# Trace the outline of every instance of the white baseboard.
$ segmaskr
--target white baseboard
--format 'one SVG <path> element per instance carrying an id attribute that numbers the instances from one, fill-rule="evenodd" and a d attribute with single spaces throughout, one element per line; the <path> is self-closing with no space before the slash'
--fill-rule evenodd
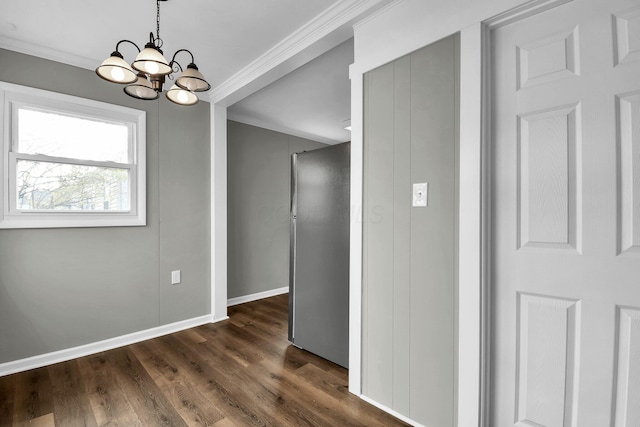
<path id="1" fill-rule="evenodd" d="M 239 297 L 228 299 L 227 306 L 231 306 L 253 301 L 274 296 L 289 293 L 289 286 L 262 292 L 257 293 Z"/>
<path id="2" fill-rule="evenodd" d="M 359 395 L 360 398 L 370 404 L 377 407 L 382 410 L 407 423 L 415 427 L 425 427 L 424 425 L 420 424 L 413 420 L 373 400 L 363 395 Z"/>
<path id="3" fill-rule="evenodd" d="M 9 362 L 0 363 L 0 377 L 74 359 L 147 340 L 209 323 L 214 323 L 211 314 L 181 321 L 125 335 L 80 346 L 49 353 Z"/>

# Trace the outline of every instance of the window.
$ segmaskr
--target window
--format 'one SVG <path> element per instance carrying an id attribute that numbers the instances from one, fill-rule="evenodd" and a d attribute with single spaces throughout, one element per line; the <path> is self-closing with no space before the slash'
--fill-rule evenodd
<path id="1" fill-rule="evenodd" d="M 1 171 L 2 183 L 0 190 L 0 228 L 90 227 L 111 226 L 133 226 L 146 224 L 145 112 L 86 99 L 0 82 L 0 126 L 3 135 Z"/>

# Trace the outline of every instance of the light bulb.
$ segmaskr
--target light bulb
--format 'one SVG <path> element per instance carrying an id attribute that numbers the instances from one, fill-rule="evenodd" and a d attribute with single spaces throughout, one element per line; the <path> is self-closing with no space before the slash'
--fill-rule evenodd
<path id="1" fill-rule="evenodd" d="M 151 61 L 147 61 L 145 64 L 145 68 L 149 74 L 157 74 L 159 70 L 159 65 L 155 62 Z"/>
<path id="2" fill-rule="evenodd" d="M 195 91 L 197 88 L 197 82 L 193 79 L 188 79 L 186 83 L 187 88 L 191 91 Z"/>
<path id="3" fill-rule="evenodd" d="M 111 72 L 111 76 L 114 80 L 119 82 L 124 80 L 125 76 L 124 72 L 121 68 L 117 67 L 112 67 Z"/>
<path id="4" fill-rule="evenodd" d="M 183 103 L 187 103 L 189 99 L 188 95 L 184 90 L 180 90 L 178 93 L 177 98 L 179 102 Z"/>

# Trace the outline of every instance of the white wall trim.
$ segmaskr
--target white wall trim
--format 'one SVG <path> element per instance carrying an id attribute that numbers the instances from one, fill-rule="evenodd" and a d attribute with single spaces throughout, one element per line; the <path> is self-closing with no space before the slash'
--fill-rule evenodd
<path id="1" fill-rule="evenodd" d="M 358 28 L 358 27 L 379 16 L 389 12 L 389 10 L 393 8 L 405 0 L 394 0 L 388 4 L 382 7 L 378 10 L 368 15 L 364 18 L 360 20 L 353 25 L 354 30 Z"/>
<path id="2" fill-rule="evenodd" d="M 288 286 L 284 287 L 275 289 L 252 294 L 238 297 L 231 298 L 227 300 L 227 305 L 228 307 L 258 300 L 274 296 L 285 294 L 289 293 L 289 287 Z"/>
<path id="3" fill-rule="evenodd" d="M 556 7 L 566 3 L 572 2 L 574 0 L 533 0 L 531 1 L 504 12 L 484 21 L 484 24 L 491 30 L 508 25 L 509 24 Z"/>
<path id="4" fill-rule="evenodd" d="M 350 183 L 350 257 L 349 278 L 350 282 L 349 305 L 349 391 L 354 394 L 360 396 L 362 392 L 362 294 L 363 286 L 362 280 L 363 258 L 363 178 L 363 110 L 364 106 L 363 87 L 364 73 L 356 68 L 356 64 L 352 64 L 349 71 L 351 82 L 351 160 Z"/>
<path id="5" fill-rule="evenodd" d="M 458 426 L 478 426 L 480 417 L 481 375 L 481 297 L 483 268 L 482 263 L 482 178 L 482 101 L 482 24 L 478 23 L 460 31 L 460 158 L 459 177 L 460 181 L 459 208 L 459 256 L 458 275 L 459 279 L 458 384 Z"/>
<path id="6" fill-rule="evenodd" d="M 211 204 L 211 318 L 213 323 L 227 318 L 227 312 L 227 107 L 217 104 L 211 104 L 210 109 L 211 140 L 210 145 L 211 154 L 210 165 L 211 174 L 210 178 Z"/>
<path id="7" fill-rule="evenodd" d="M 358 395 L 361 399 L 374 406 L 407 423 L 415 427 L 425 427 L 425 426 L 401 414 L 386 406 L 379 403 L 374 400 L 363 395 Z M 465 426 L 459 423 L 458 426 Z"/>
<path id="8" fill-rule="evenodd" d="M 330 139 L 300 131 L 276 124 L 266 122 L 244 114 L 232 113 L 228 111 L 228 119 L 234 121 L 257 127 L 298 137 L 311 140 L 325 144 L 332 145 L 347 141 L 339 141 Z"/>
<path id="9" fill-rule="evenodd" d="M 211 323 L 211 315 L 202 316 L 177 322 L 100 341 L 75 347 L 0 364 L 0 377 L 74 359 L 101 352 L 133 344 L 180 331 L 209 323 Z"/>
<path id="10" fill-rule="evenodd" d="M 103 60 L 98 60 L 68 53 L 55 49 L 18 40 L 4 36 L 0 36 L 0 48 L 9 50 L 45 59 L 70 65 L 90 70 L 95 70 L 97 64 Z"/>
<path id="11" fill-rule="evenodd" d="M 323 39 L 373 8 L 379 3 L 386 0 L 344 0 L 335 3 L 313 19 L 294 32 L 232 76 L 211 90 L 209 94 L 211 102 L 215 103 L 223 101 L 242 89 L 251 85 L 258 79 L 272 70 L 280 66 L 318 41 Z M 336 41 L 335 45 L 348 39 L 351 35 L 347 34 Z"/>
<path id="12" fill-rule="evenodd" d="M 476 425 L 480 427 L 490 427 L 491 383 L 491 356 L 492 340 L 491 331 L 492 313 L 490 280 L 491 280 L 491 215 L 491 171 L 494 167 L 491 163 L 491 149 L 490 144 L 492 133 L 491 125 L 492 121 L 492 115 L 491 82 L 492 78 L 491 61 L 491 31 L 504 26 L 567 3 L 574 0 L 532 0 L 496 15 L 482 22 L 479 27 L 481 47 L 477 49 L 481 56 L 482 74 L 478 76 L 481 86 L 481 133 L 475 137 L 480 138 L 480 172 L 479 176 L 480 192 L 480 221 L 479 225 L 481 234 L 480 241 L 480 271 L 479 304 L 480 316 L 479 335 L 480 362 L 478 367 L 480 372 L 479 383 L 479 411 Z M 459 417 L 462 417 L 462 406 L 459 405 Z M 466 425 L 460 420 L 459 425 Z M 464 351 L 460 345 L 460 352 Z M 474 33 L 478 30 L 474 27 Z"/>

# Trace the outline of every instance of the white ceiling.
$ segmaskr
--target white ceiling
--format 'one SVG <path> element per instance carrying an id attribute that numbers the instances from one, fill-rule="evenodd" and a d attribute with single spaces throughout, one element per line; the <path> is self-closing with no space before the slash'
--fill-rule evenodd
<path id="1" fill-rule="evenodd" d="M 317 18 L 332 10 L 353 8 L 358 2 L 349 0 L 161 0 L 161 37 L 164 41 L 163 51 L 168 59 L 180 48 L 188 48 L 194 55 L 196 64 L 215 90 L 266 53 Z M 35 55 L 86 68 L 93 69 L 114 50 L 117 42 L 122 39 L 132 40 L 142 48 L 149 38 L 149 32 L 156 32 L 156 1 L 150 0 L 0 0 L 0 47 Z M 347 44 L 296 70 L 281 82 L 277 82 L 232 108 L 245 116 L 254 115 L 254 121 L 272 121 L 273 127 L 288 128 L 300 135 L 326 142 L 341 142 L 349 139 L 337 122 L 348 118 L 348 100 L 344 77 L 348 75 L 348 64 L 352 62 L 353 48 Z M 120 50 L 128 62 L 132 62 L 137 52 L 134 47 L 122 44 Z M 188 54 L 180 54 L 177 58 L 184 68 L 190 59 Z M 314 84 L 323 87 L 321 91 L 308 91 Z M 338 43 L 350 37 L 341 35 Z M 369 1 L 373 5 L 387 1 Z"/>
<path id="2" fill-rule="evenodd" d="M 168 0 L 161 3 L 161 37 L 165 43 L 163 49 L 168 59 L 180 48 L 187 48 L 194 54 L 197 65 L 213 86 L 218 85 L 331 5 L 336 0 Z M 156 33 L 156 2 L 152 0 L 0 0 L 0 37 L 13 39 L 31 45 L 44 47 L 83 58 L 97 65 L 111 54 L 120 39 L 129 39 L 142 47 L 148 41 L 150 32 Z M 121 52 L 130 63 L 138 52 L 133 47 L 124 45 Z M 189 57 L 181 54 L 177 59 L 186 67 Z"/>
<path id="3" fill-rule="evenodd" d="M 228 118 L 234 120 L 331 144 L 349 141 L 351 137 L 350 132 L 344 129 L 344 122 L 350 118 L 350 93 L 349 66 L 353 61 L 353 38 L 343 43 L 271 84 L 236 103 L 228 108 Z"/>

